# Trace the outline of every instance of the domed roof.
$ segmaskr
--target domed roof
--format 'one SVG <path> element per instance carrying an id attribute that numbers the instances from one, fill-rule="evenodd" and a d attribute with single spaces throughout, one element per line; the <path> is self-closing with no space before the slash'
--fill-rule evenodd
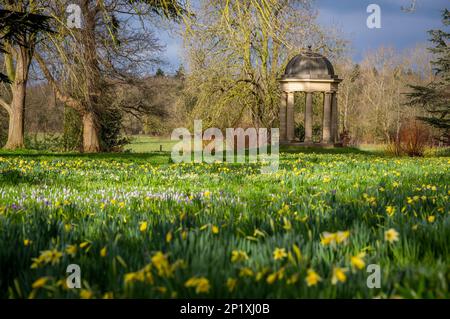
<path id="1" fill-rule="evenodd" d="M 285 72 L 282 78 L 285 79 L 293 78 L 294 79 L 336 79 L 337 77 L 334 73 L 334 69 L 330 61 L 325 57 L 317 53 L 314 53 L 311 49 L 311 47 L 308 47 L 308 50 L 292 58 L 289 62 L 286 67 Z"/>

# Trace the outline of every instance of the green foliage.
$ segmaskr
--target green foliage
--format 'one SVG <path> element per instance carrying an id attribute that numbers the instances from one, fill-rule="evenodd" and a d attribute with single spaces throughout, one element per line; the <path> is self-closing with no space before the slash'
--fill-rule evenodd
<path id="1" fill-rule="evenodd" d="M 64 107 L 64 128 L 62 140 L 62 144 L 64 151 L 69 151 L 80 150 L 82 146 L 82 125 L 80 117 L 76 111 L 68 107 Z"/>
<path id="2" fill-rule="evenodd" d="M 430 40 L 435 46 L 429 50 L 435 55 L 436 60 L 432 62 L 436 71 L 437 79 L 426 86 L 410 85 L 414 92 L 407 95 L 410 99 L 409 103 L 412 105 L 420 105 L 428 112 L 428 116 L 420 116 L 419 119 L 443 131 L 444 140 L 450 144 L 450 46 L 449 48 L 450 33 L 440 30 L 433 30 L 429 31 L 431 37 Z M 450 11 L 446 9 L 442 13 L 443 19 L 443 23 L 446 27 L 450 26 Z"/>
<path id="3" fill-rule="evenodd" d="M 167 135 L 170 133 L 167 128 L 167 121 L 163 118 L 151 115 L 146 115 L 144 121 L 143 126 L 143 130 L 145 135 L 149 135 L 162 136 Z"/>
<path id="4" fill-rule="evenodd" d="M 299 139 L 301 141 L 303 141 L 305 136 L 305 132 L 303 123 L 297 123 L 295 129 L 295 137 Z"/>
<path id="5" fill-rule="evenodd" d="M 99 116 L 100 128 L 99 132 L 100 136 L 101 149 L 108 152 L 115 151 L 121 151 L 123 148 L 123 146 L 129 143 L 129 139 L 122 135 L 122 120 L 123 116 L 120 110 L 105 107 L 102 111 Z"/>
<path id="6" fill-rule="evenodd" d="M 156 75 L 154 76 L 161 77 L 165 76 L 165 74 L 163 70 L 159 68 L 158 68 L 155 74 Z"/>
<path id="7" fill-rule="evenodd" d="M 0 204 L 0 298 L 102 297 L 106 294 L 118 298 L 194 298 L 198 297 L 247 298 L 394 298 L 448 298 L 450 221 L 448 157 L 432 158 L 403 158 L 395 159 L 344 149 L 334 151 L 309 149 L 306 153 L 281 153 L 280 170 L 275 174 L 261 174 L 257 164 L 169 164 L 169 156 L 159 153 L 137 154 L 53 155 L 0 153 L 0 182 L 2 189 Z M 364 264 L 379 264 L 382 272 L 381 289 L 368 289 L 366 285 L 367 271 L 352 266 L 351 258 L 362 253 Z M 83 289 L 64 289 L 67 264 L 81 265 Z M 191 277 L 205 277 L 209 286 L 206 292 L 197 292 L 185 285 Z M 62 254 L 52 262 L 44 262 L 34 269 L 30 267 L 43 251 L 54 250 Z M 342 243 L 327 244 L 323 242 L 324 234 L 349 231 L 348 236 Z M 334 267 L 347 268 L 346 281 L 332 285 Z M 307 286 L 307 269 L 314 269 L 321 278 L 317 285 Z M 398 232 L 398 241 L 386 241 L 385 234 L 390 228 Z M 232 262 L 233 251 L 244 251 L 248 257 Z M 286 256 L 275 260 L 274 253 L 277 248 L 285 250 Z M 227 282 L 229 278 L 237 280 L 235 289 L 231 289 Z M 170 272 L 159 271 L 162 264 L 170 266 Z M 42 286 L 32 284 L 41 278 L 47 279 Z M 147 265 L 146 279 L 139 275 Z"/>
<path id="8" fill-rule="evenodd" d="M 25 147 L 30 150 L 49 151 L 63 151 L 62 144 L 63 146 L 63 140 L 61 134 L 44 133 L 42 134 L 29 134 L 25 135 Z"/>
<path id="9" fill-rule="evenodd" d="M 53 31 L 49 24 L 51 18 L 47 16 L 25 12 L 16 12 L 8 10 L 0 9 L 0 29 L 2 33 L 0 37 L 0 53 L 4 53 L 5 51 L 4 47 L 5 41 L 14 44 L 25 47 L 30 47 L 30 37 L 33 37 L 42 32 L 52 33 Z M 6 75 L 0 72 L 0 82 L 11 83 L 13 80 Z"/>

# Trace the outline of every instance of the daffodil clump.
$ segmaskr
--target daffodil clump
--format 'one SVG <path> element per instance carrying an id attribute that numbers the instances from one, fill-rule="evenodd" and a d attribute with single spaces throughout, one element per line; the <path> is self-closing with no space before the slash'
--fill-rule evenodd
<path id="1" fill-rule="evenodd" d="M 279 171 L 262 175 L 259 163 L 171 163 L 169 153 L 81 156 L 0 154 L 0 298 L 211 298 L 391 298 L 448 298 L 450 223 L 449 209 L 450 161 L 449 157 L 409 158 L 391 158 L 372 153 L 344 151 L 281 153 Z M 376 264 L 381 269 L 381 288 L 369 289 L 366 285 L 369 266 Z M 80 265 L 81 289 L 69 289 L 67 267 L 71 264 Z"/>

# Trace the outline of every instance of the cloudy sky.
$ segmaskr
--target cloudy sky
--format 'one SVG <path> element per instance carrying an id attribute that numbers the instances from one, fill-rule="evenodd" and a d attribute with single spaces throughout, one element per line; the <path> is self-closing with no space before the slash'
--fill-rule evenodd
<path id="1" fill-rule="evenodd" d="M 415 47 L 417 44 L 426 42 L 428 38 L 427 30 L 442 27 L 441 20 L 441 9 L 450 8 L 448 0 L 330 0 L 314 0 L 319 13 L 318 20 L 320 24 L 330 28 L 336 27 L 344 33 L 344 37 L 350 41 L 351 49 L 350 53 L 355 61 L 360 61 L 365 52 L 382 46 L 389 47 L 394 47 L 400 50 L 411 47 Z M 164 68 L 168 71 L 177 69 L 180 62 L 180 55 L 181 49 L 180 40 L 172 37 L 164 33 L 160 33 L 162 42 L 166 45 L 165 58 L 168 63 Z M 381 29 L 369 29 L 366 24 L 367 19 L 371 13 L 367 13 L 367 7 L 371 4 L 378 4 L 381 9 Z M 415 3 L 414 11 L 410 12 L 401 9 L 409 9 L 414 1 Z"/>
<path id="2" fill-rule="evenodd" d="M 428 37 L 427 30 L 437 28 L 441 28 L 441 10 L 445 8 L 450 8 L 448 0 L 333 0 L 316 0 L 319 11 L 319 22 L 329 27 L 335 25 L 344 32 L 345 38 L 351 41 L 352 50 L 351 52 L 353 57 L 356 61 L 360 60 L 365 51 L 383 46 L 389 46 L 394 47 L 400 50 L 405 48 L 417 46 L 415 44 L 427 42 Z M 372 3 L 380 5 L 381 11 L 381 29 L 369 29 L 366 25 L 366 21 L 370 13 L 367 13 L 367 7 Z M 413 2 L 415 2 L 415 10 L 409 13 L 401 10 L 401 7 L 406 8 L 410 8 Z"/>

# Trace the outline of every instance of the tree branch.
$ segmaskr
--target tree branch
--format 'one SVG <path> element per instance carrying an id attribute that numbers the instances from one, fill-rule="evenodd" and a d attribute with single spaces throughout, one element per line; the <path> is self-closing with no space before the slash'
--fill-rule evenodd
<path id="1" fill-rule="evenodd" d="M 8 113 L 9 115 L 11 111 L 11 108 L 9 104 L 7 103 L 6 102 L 6 101 L 1 98 L 0 99 L 0 105 L 5 108 Z"/>
<path id="2" fill-rule="evenodd" d="M 63 103 L 77 111 L 82 113 L 84 110 L 80 102 L 71 97 L 71 96 L 63 94 L 62 91 L 51 74 L 45 62 L 40 54 L 36 52 L 35 57 L 44 75 L 56 94 L 56 97 Z"/>

